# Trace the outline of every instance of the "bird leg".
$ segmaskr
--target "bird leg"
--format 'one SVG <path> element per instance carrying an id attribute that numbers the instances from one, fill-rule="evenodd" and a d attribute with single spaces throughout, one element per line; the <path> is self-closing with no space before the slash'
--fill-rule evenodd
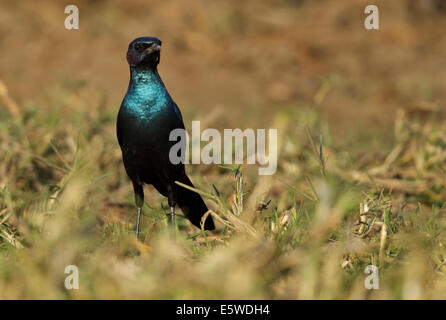
<path id="1" fill-rule="evenodd" d="M 136 231 L 136 238 L 138 239 L 139 234 L 140 222 L 141 213 L 144 202 L 144 195 L 143 186 L 140 184 L 133 181 L 133 184 L 135 196 L 135 201 L 137 208 L 137 212 Z"/>
<path id="2" fill-rule="evenodd" d="M 175 207 L 173 206 L 170 207 L 171 211 L 170 216 L 171 216 L 171 220 L 172 228 L 173 232 L 175 232 Z"/>
<path id="3" fill-rule="evenodd" d="M 168 200 L 168 204 L 170 207 L 171 213 L 170 211 L 171 219 L 171 223 L 173 232 L 175 235 L 175 209 L 176 201 L 174 191 L 174 189 L 172 185 L 168 184 L 167 186 Z"/>
<path id="4" fill-rule="evenodd" d="M 136 230 L 136 237 L 138 240 L 139 235 L 140 221 L 141 211 L 141 207 L 138 207 L 137 209 L 137 213 Z"/>

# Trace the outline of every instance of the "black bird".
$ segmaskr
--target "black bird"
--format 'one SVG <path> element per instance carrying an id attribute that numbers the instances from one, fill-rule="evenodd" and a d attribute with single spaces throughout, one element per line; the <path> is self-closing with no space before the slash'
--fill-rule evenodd
<path id="1" fill-rule="evenodd" d="M 167 197 L 170 208 L 172 225 L 175 225 L 175 205 L 178 204 L 185 216 L 196 226 L 200 228 L 201 217 L 209 210 L 199 194 L 175 184 L 175 180 L 192 187 L 193 185 L 186 174 L 184 166 L 184 161 L 177 164 L 171 162 L 169 156 L 171 148 L 178 141 L 170 141 L 169 136 L 172 130 L 185 128 L 179 108 L 169 94 L 156 68 L 160 60 L 161 41 L 153 37 L 142 37 L 134 40 L 128 45 L 127 60 L 130 67 L 130 81 L 127 92 L 122 102 L 117 119 L 117 136 L 122 152 L 123 160 L 126 171 L 133 184 L 137 213 L 136 236 L 138 237 L 141 211 L 144 201 L 143 184 L 152 184 L 163 196 Z M 204 227 L 207 231 L 215 228 L 211 215 L 207 217 Z"/>

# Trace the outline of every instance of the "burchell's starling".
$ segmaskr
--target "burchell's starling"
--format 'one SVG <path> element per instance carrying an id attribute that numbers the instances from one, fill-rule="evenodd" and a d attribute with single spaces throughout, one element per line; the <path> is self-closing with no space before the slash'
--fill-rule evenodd
<path id="1" fill-rule="evenodd" d="M 160 60 L 161 41 L 153 37 L 140 37 L 130 43 L 127 53 L 127 58 L 130 68 L 130 81 L 127 92 L 122 102 L 117 119 L 117 136 L 122 152 L 125 169 L 133 184 L 137 209 L 136 235 L 138 238 L 141 210 L 144 200 L 143 184 L 151 184 L 164 196 L 168 197 L 172 224 L 174 227 L 175 221 L 175 215 L 174 208 L 177 203 L 184 214 L 195 226 L 200 227 L 201 218 L 208 210 L 203 200 L 199 194 L 175 184 L 175 180 L 192 187 L 193 185 L 186 174 L 183 162 L 175 164 L 170 161 L 169 154 L 172 146 L 181 140 L 173 141 L 168 140 L 173 129 L 184 129 L 182 117 L 178 107 L 169 94 L 158 73 L 157 66 Z M 207 231 L 215 228 L 211 215 L 207 217 L 204 227 Z"/>

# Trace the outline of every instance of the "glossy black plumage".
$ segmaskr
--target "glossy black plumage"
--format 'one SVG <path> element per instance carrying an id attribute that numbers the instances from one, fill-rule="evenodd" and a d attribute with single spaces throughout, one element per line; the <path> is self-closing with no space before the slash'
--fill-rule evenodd
<path id="1" fill-rule="evenodd" d="M 201 218 L 208 210 L 200 195 L 176 184 L 177 181 L 193 187 L 192 183 L 186 174 L 183 163 L 173 164 L 169 158 L 170 149 L 177 142 L 168 140 L 172 129 L 185 129 L 179 109 L 168 93 L 157 71 L 157 66 L 159 62 L 161 41 L 151 37 L 137 38 L 128 46 L 127 59 L 130 66 L 130 81 L 128 89 L 120 108 L 117 123 L 117 136 L 122 152 L 125 169 L 133 184 L 135 195 L 136 204 L 138 208 L 142 208 L 144 196 L 143 184 L 152 184 L 162 195 L 167 197 L 169 205 L 173 209 L 177 203 L 184 214 L 195 226 L 200 227 Z M 210 215 L 205 222 L 205 229 L 210 230 L 215 228 Z"/>

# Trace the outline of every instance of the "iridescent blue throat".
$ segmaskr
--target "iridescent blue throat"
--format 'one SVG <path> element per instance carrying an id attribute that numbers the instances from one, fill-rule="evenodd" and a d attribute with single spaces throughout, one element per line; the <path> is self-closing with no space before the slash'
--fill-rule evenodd
<path id="1" fill-rule="evenodd" d="M 165 108 L 170 105 L 171 98 L 164 85 L 156 69 L 143 69 L 131 67 L 130 83 L 122 105 L 126 106 L 125 112 L 134 116 L 141 120 L 149 120 L 153 118 L 153 116 L 160 112 Z"/>

